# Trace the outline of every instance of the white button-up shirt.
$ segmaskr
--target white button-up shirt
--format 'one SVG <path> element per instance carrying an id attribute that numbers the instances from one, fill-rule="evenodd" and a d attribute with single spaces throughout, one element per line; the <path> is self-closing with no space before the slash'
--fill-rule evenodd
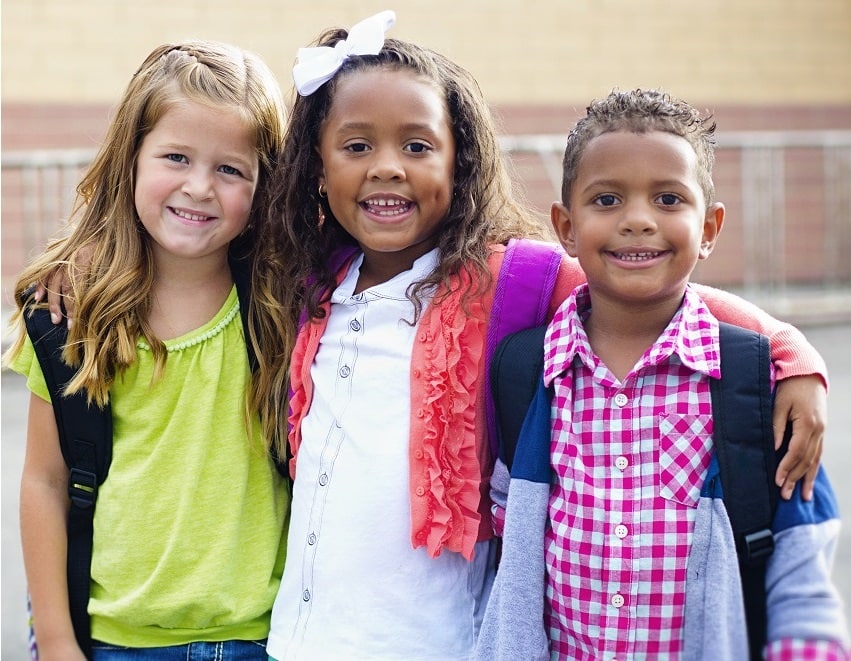
<path id="1" fill-rule="evenodd" d="M 412 270 L 358 294 L 353 294 L 361 262 L 357 259 L 332 297 L 329 321 L 311 370 L 315 393 L 302 427 L 285 570 L 274 611 L 268 651 L 274 659 L 465 659 L 471 654 L 480 620 L 479 608 L 491 577 L 487 575 L 488 553 L 480 546 L 472 563 L 452 551 L 430 560 L 424 548 L 413 549 L 410 540 L 411 520 L 409 486 L 410 370 L 416 327 L 410 325 L 414 308 L 405 295 L 408 286 L 437 267 L 435 250 L 416 261 Z"/>

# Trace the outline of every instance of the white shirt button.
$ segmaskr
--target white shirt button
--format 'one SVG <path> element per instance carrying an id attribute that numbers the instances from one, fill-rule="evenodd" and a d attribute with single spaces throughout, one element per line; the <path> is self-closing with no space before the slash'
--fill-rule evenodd
<path id="1" fill-rule="evenodd" d="M 361 323 L 356 319 L 352 319 L 354 320 L 351 320 L 349 325 L 351 329 L 352 330 L 356 332 L 361 330 Z"/>
<path id="2" fill-rule="evenodd" d="M 623 393 L 618 393 L 614 398 L 615 404 L 619 407 L 624 407 L 629 401 L 627 396 Z"/>
<path id="3" fill-rule="evenodd" d="M 312 546 L 316 543 L 316 537 L 315 533 L 310 533 L 307 538 L 308 544 Z"/>
<path id="4" fill-rule="evenodd" d="M 305 589 L 302 596 L 303 600 L 303 601 L 307 602 L 310 600 L 311 596 L 310 591 L 306 589 Z"/>
<path id="5" fill-rule="evenodd" d="M 615 467 L 621 471 L 624 471 L 629 465 L 629 460 L 624 456 L 618 456 L 615 460 Z"/>
<path id="6" fill-rule="evenodd" d="M 625 603 L 625 598 L 621 594 L 617 593 L 612 596 L 611 601 L 611 605 L 617 608 L 621 608 Z"/>
<path id="7" fill-rule="evenodd" d="M 323 472 L 319 477 L 318 481 L 321 487 L 322 486 L 326 486 L 328 483 L 329 479 L 327 474 Z"/>
<path id="8" fill-rule="evenodd" d="M 340 369 L 339 373 L 341 377 L 346 378 L 351 375 L 351 369 L 349 366 L 345 365 L 340 368 Z"/>
<path id="9" fill-rule="evenodd" d="M 622 524 L 618 524 L 614 530 L 614 535 L 620 539 L 624 539 L 628 534 L 628 529 L 626 525 Z"/>

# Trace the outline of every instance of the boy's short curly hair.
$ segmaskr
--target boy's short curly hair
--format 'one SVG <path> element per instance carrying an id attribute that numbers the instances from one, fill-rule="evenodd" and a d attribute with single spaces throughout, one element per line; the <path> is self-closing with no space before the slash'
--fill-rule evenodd
<path id="1" fill-rule="evenodd" d="M 697 175 L 707 206 L 714 201 L 714 186 L 712 178 L 712 171 L 714 164 L 715 130 L 716 126 L 711 114 L 703 115 L 692 106 L 661 91 L 636 89 L 629 91 L 613 91 L 605 99 L 593 101 L 587 108 L 586 115 L 579 120 L 568 136 L 563 162 L 562 193 L 562 202 L 569 207 L 571 191 L 576 179 L 580 160 L 589 142 L 602 134 L 621 130 L 642 133 L 652 131 L 668 132 L 686 139 L 695 151 L 698 159 L 698 170 Z"/>

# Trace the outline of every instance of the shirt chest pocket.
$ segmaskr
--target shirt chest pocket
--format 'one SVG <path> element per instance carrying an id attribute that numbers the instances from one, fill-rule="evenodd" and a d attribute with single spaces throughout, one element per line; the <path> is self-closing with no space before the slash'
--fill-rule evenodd
<path id="1" fill-rule="evenodd" d="M 690 414 L 661 413 L 658 420 L 659 438 L 659 457 L 657 473 L 657 484 L 660 497 L 690 507 L 696 507 L 711 455 L 712 440 L 709 417 Z"/>

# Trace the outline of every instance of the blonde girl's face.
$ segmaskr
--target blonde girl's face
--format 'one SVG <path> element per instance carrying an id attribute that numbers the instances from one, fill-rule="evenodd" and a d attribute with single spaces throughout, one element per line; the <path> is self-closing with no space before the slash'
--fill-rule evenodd
<path id="1" fill-rule="evenodd" d="M 226 265 L 228 245 L 247 225 L 259 174 L 259 165 L 254 135 L 236 109 L 213 107 L 190 101 L 181 101 L 171 106 L 142 141 L 136 163 L 135 206 L 142 225 L 153 240 L 155 258 L 177 260 L 220 260 Z"/>
<path id="2" fill-rule="evenodd" d="M 361 272 L 374 285 L 410 268 L 414 260 L 436 246 L 438 229 L 449 210 L 453 196 L 455 144 L 443 94 L 434 84 L 410 71 L 375 68 L 355 72 L 340 79 L 337 84 L 332 104 L 320 132 L 319 150 L 322 163 L 320 182 L 327 189 L 328 201 L 334 216 L 364 250 L 364 260 Z"/>

